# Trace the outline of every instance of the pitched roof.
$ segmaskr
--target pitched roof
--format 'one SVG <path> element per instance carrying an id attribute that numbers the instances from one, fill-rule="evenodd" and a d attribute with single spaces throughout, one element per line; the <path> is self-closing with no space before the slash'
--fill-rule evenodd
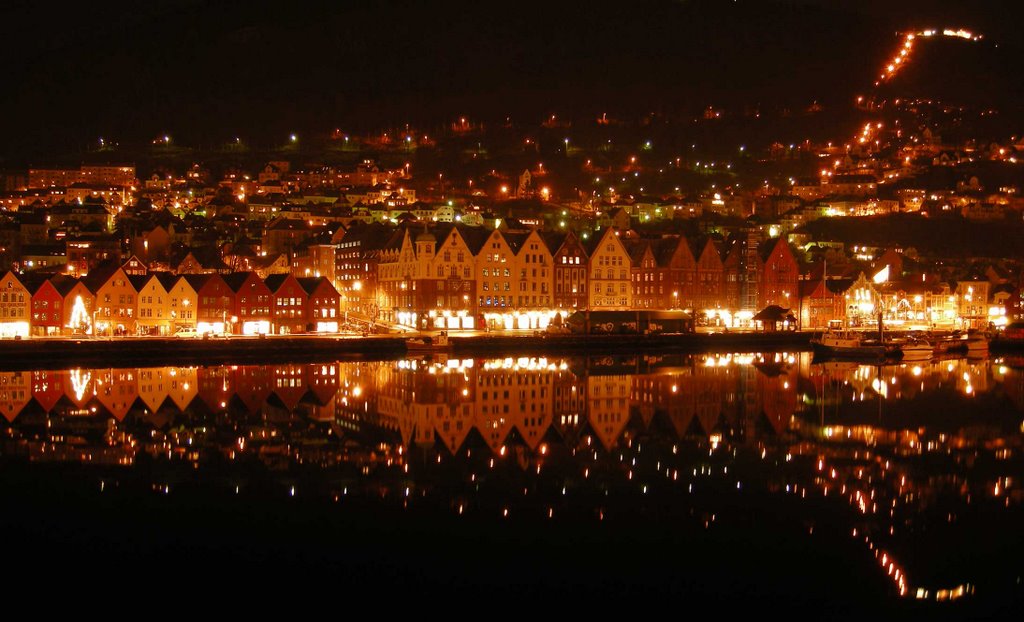
<path id="1" fill-rule="evenodd" d="M 297 279 L 299 283 L 308 295 L 313 295 L 317 288 L 326 283 L 334 291 L 334 287 L 326 277 L 302 277 Z"/>
<path id="2" fill-rule="evenodd" d="M 109 261 L 103 263 L 89 271 L 82 281 L 93 294 L 96 294 L 101 287 L 106 284 L 115 273 L 121 270 L 121 265 L 117 262 Z"/>
<path id="3" fill-rule="evenodd" d="M 276 293 L 288 278 L 294 276 L 289 273 L 276 273 L 267 276 L 264 280 L 265 284 L 271 292 Z"/>
<path id="4" fill-rule="evenodd" d="M 234 272 L 223 276 L 224 280 L 231 289 L 236 293 L 240 291 L 243 286 L 251 277 L 255 277 L 258 282 L 263 283 L 262 279 L 254 272 Z"/>

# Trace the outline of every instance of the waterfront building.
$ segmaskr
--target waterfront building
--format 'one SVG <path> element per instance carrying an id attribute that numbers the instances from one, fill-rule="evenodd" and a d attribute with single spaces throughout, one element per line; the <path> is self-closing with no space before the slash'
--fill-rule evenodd
<path id="1" fill-rule="evenodd" d="M 631 263 L 631 258 L 619 237 L 619 230 L 609 227 L 593 236 L 587 248 L 587 254 L 590 259 L 588 267 L 588 281 L 590 285 L 588 306 L 590 310 L 632 310 Z"/>
<path id="2" fill-rule="evenodd" d="M 273 334 L 290 334 L 307 332 L 307 312 L 309 295 L 301 285 L 296 277 L 290 274 L 275 274 L 267 277 L 265 281 L 265 285 L 271 293 L 271 303 L 272 328 Z"/>
<path id="3" fill-rule="evenodd" d="M 232 333 L 247 335 L 268 334 L 272 333 L 271 324 L 272 318 L 271 307 L 272 292 L 256 272 L 234 272 L 224 277 L 224 281 L 232 291 L 233 306 L 231 316 L 239 318 L 232 321 Z"/>
<path id="4" fill-rule="evenodd" d="M 168 335 L 171 329 L 170 297 L 158 273 L 151 273 L 144 276 L 129 276 L 129 279 L 136 291 L 138 299 L 137 322 L 137 334 L 156 335 Z"/>
<path id="5" fill-rule="evenodd" d="M 196 312 L 198 305 L 198 294 L 189 279 L 182 276 L 165 273 L 160 273 L 158 277 L 167 293 L 168 299 L 168 316 L 170 321 L 169 330 L 172 333 L 182 330 L 190 331 L 197 330 Z"/>
<path id="6" fill-rule="evenodd" d="M 553 308 L 569 314 L 576 310 L 586 309 L 588 305 L 588 256 L 585 248 L 577 235 L 571 231 L 563 234 L 555 232 L 542 235 L 552 256 Z"/>
<path id="7" fill-rule="evenodd" d="M 106 264 L 90 271 L 82 281 L 93 295 L 96 301 L 94 310 L 95 318 L 93 322 L 96 334 L 110 336 L 138 332 L 136 291 L 122 267 L 116 264 Z"/>
<path id="8" fill-rule="evenodd" d="M 197 297 L 196 314 L 196 331 L 201 334 L 210 333 L 217 334 L 230 333 L 233 325 L 238 322 L 238 317 L 234 312 L 234 292 L 219 274 L 204 274 L 202 275 L 185 275 L 184 278 L 195 292 Z"/>
<path id="9" fill-rule="evenodd" d="M 307 297 L 305 321 L 307 330 L 319 333 L 336 333 L 339 329 L 339 318 L 341 306 L 340 295 L 327 277 L 303 277 L 298 280 Z"/>
<path id="10" fill-rule="evenodd" d="M 28 338 L 30 333 L 31 305 L 31 294 L 16 273 L 7 270 L 0 278 L 0 338 Z"/>

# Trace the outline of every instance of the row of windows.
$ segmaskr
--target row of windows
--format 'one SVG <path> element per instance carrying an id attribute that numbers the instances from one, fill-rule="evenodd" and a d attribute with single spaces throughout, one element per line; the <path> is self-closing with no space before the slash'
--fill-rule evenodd
<path id="1" fill-rule="evenodd" d="M 627 280 L 629 278 L 626 269 L 620 269 L 619 274 L 619 279 L 623 280 Z M 604 276 L 602 270 L 599 268 L 594 271 L 593 279 L 600 279 Z M 607 279 L 615 279 L 614 269 L 609 269 L 607 275 Z"/>
<path id="2" fill-rule="evenodd" d="M 619 255 L 612 256 L 610 257 L 601 255 L 599 258 L 598 263 L 599 266 L 623 266 L 623 257 Z"/>

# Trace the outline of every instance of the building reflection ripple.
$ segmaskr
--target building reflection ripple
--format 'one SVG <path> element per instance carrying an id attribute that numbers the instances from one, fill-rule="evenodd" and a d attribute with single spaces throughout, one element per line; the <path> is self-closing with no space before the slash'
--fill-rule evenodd
<path id="1" fill-rule="evenodd" d="M 685 516 L 680 528 L 713 529 L 752 496 L 769 498 L 768 504 L 809 504 L 800 529 L 841 530 L 876 563 L 894 595 L 940 602 L 974 594 L 982 586 L 1012 583 L 1019 554 L 1024 441 L 1024 375 L 1014 361 L 953 359 L 906 365 L 874 366 L 841 362 L 813 363 L 807 353 L 723 354 L 569 358 L 413 359 L 383 362 L 191 367 L 79 369 L 0 373 L 0 410 L 6 420 L 1 445 L 5 461 L 70 463 L 96 469 L 102 487 L 113 485 L 128 466 L 146 461 L 154 493 L 172 495 L 177 485 L 199 483 L 243 495 L 257 472 L 269 477 L 279 494 L 366 499 L 394 508 L 422 507 L 507 520 L 603 521 L 633 513 Z M 821 524 L 819 508 L 827 506 L 840 523 Z"/>

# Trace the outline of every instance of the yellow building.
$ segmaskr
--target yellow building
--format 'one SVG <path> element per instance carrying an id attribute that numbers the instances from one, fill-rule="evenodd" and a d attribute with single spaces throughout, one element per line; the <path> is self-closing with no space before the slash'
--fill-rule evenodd
<path id="1" fill-rule="evenodd" d="M 554 315 L 552 290 L 554 285 L 554 275 L 552 254 L 546 243 L 534 229 L 530 231 L 499 233 L 513 253 L 511 261 L 511 295 L 510 309 L 501 314 L 499 325 L 507 329 L 545 329 Z M 484 254 L 487 248 L 485 243 Z"/>
<path id="2" fill-rule="evenodd" d="M 168 306 L 168 315 L 170 322 L 169 330 L 172 334 L 180 329 L 196 330 L 196 313 L 198 294 L 187 279 L 182 276 L 176 276 L 165 274 L 158 275 L 167 294 Z"/>
<path id="3" fill-rule="evenodd" d="M 0 338 L 28 338 L 30 330 L 29 320 L 31 311 L 32 297 L 30 293 L 15 273 L 8 271 L 0 279 Z"/>
<path id="4" fill-rule="evenodd" d="M 599 235 L 594 235 L 592 244 L 587 248 L 589 258 L 588 275 L 590 287 L 589 296 L 589 310 L 628 310 L 632 308 L 631 258 L 619 238 L 619 232 L 612 228 L 607 228 Z"/>
<path id="5" fill-rule="evenodd" d="M 516 267 L 515 254 L 501 230 L 496 229 L 490 232 L 476 258 L 476 265 L 479 276 L 476 289 L 477 304 L 489 327 L 497 329 L 510 329 L 517 328 L 513 314 L 516 295 L 514 288 L 517 283 L 512 275 Z"/>
<path id="6" fill-rule="evenodd" d="M 82 281 L 95 297 L 94 318 L 94 334 L 105 336 L 137 332 L 137 293 L 123 269 L 117 265 L 106 265 L 92 270 Z"/>
<path id="7" fill-rule="evenodd" d="M 167 335 L 171 332 L 170 298 L 162 282 L 156 273 L 145 276 L 133 276 L 128 278 L 136 289 L 138 298 L 137 321 L 137 334 Z"/>

